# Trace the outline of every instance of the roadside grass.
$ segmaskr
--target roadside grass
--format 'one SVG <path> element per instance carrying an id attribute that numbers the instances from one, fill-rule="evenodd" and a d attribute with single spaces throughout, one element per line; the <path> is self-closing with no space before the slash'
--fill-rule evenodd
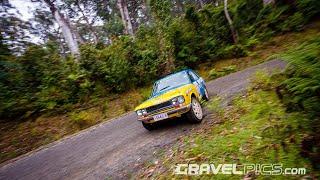
<path id="1" fill-rule="evenodd" d="M 31 118 L 23 121 L 0 121 L 0 163 L 26 153 L 39 147 L 62 138 L 67 135 L 73 134 L 81 130 L 102 122 L 112 119 L 132 110 L 140 103 L 148 98 L 151 92 L 151 85 L 120 94 L 111 94 L 106 97 L 93 99 L 87 103 L 83 104 L 70 105 L 67 109 L 72 110 L 63 110 L 55 114 L 45 114 L 38 117 Z M 230 59 L 225 59 L 217 61 L 200 64 L 197 70 L 201 76 L 208 80 L 212 79 L 258 64 L 267 60 L 271 56 L 277 53 L 285 51 L 294 46 L 320 35 L 320 21 L 310 25 L 305 31 L 294 33 L 289 33 L 272 38 L 268 41 L 260 44 L 253 48 L 247 57 Z"/>
<path id="2" fill-rule="evenodd" d="M 290 113 L 286 112 L 286 108 L 280 101 L 274 89 L 278 84 L 284 80 L 284 76 L 280 74 L 276 75 L 271 78 L 262 72 L 259 72 L 253 82 L 247 93 L 234 99 L 231 106 L 221 109 L 216 110 L 219 99 L 215 99 L 206 106 L 219 116 L 214 119 L 220 121 L 200 133 L 196 132 L 185 138 L 168 152 L 174 151 L 172 153 L 168 153 L 160 159 L 160 165 L 149 166 L 154 169 L 152 175 L 147 173 L 148 169 L 140 173 L 140 178 L 145 178 L 166 179 L 170 178 L 181 179 L 230 179 L 249 178 L 248 176 L 232 175 L 202 175 L 196 176 L 174 175 L 174 165 L 179 163 L 184 164 L 194 163 L 199 164 L 205 163 L 224 164 L 282 164 L 284 168 L 307 168 L 307 175 L 287 175 L 273 176 L 259 175 L 255 177 L 251 174 L 250 178 L 265 179 L 298 179 L 306 176 L 310 178 L 314 178 L 319 175 L 319 171 L 315 171 L 310 162 L 306 159 L 301 157 L 301 141 L 306 135 L 310 133 L 310 121 L 304 114 L 298 113 Z"/>

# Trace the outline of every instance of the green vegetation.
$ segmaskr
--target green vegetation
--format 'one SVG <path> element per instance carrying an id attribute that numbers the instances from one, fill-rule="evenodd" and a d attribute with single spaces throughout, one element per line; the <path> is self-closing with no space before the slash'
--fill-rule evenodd
<path id="1" fill-rule="evenodd" d="M 187 144 L 196 144 L 187 153 L 187 157 L 194 157 L 200 154 L 202 158 L 196 162 L 200 162 L 235 163 L 239 164 L 248 163 L 282 163 L 284 167 L 305 167 L 309 170 L 312 169 L 310 163 L 305 159 L 301 158 L 299 148 L 304 134 L 310 128 L 306 118 L 299 114 L 287 114 L 285 109 L 279 102 L 276 94 L 270 89 L 250 91 L 245 97 L 237 98 L 233 103 L 233 108 L 224 113 L 222 118 L 224 119 L 222 124 L 215 127 L 209 132 L 210 136 L 204 138 L 200 136 L 188 140 Z M 214 177 L 228 180 L 229 176 L 222 175 Z M 257 86 L 270 87 L 270 84 L 261 84 Z M 236 174 L 234 178 L 239 178 Z M 289 177 L 281 177 L 285 179 Z"/>
<path id="2" fill-rule="evenodd" d="M 281 56 L 284 59 L 288 61 L 290 66 L 287 71 L 287 80 L 283 82 L 284 89 L 287 91 L 285 93 L 287 97 L 283 97 L 288 106 L 292 110 L 302 110 L 307 112 L 314 117 L 319 117 L 320 109 L 319 103 L 320 99 L 319 92 L 320 94 L 320 37 L 313 38 L 314 39 L 304 43 L 298 47 L 292 50 Z"/>
<path id="3" fill-rule="evenodd" d="M 120 36 L 114 39 L 111 45 L 97 44 L 83 44 L 80 49 L 80 56 L 77 60 L 71 56 L 61 57 L 58 44 L 49 42 L 44 45 L 29 46 L 25 52 L 20 56 L 13 55 L 5 44 L 1 40 L 1 57 L 0 66 L 1 70 L 0 93 L 0 117 L 8 119 L 26 118 L 44 111 L 64 110 L 72 104 L 87 102 L 92 99 L 106 96 L 111 93 L 118 93 L 149 84 L 154 80 L 167 73 L 186 67 L 197 68 L 198 64 L 205 62 L 214 62 L 219 59 L 246 56 L 250 48 L 255 46 L 259 42 L 279 32 L 294 31 L 303 29 L 304 25 L 319 13 L 319 2 L 314 0 L 304 1 L 297 0 L 295 4 L 287 3 L 280 1 L 274 6 L 263 6 L 261 1 L 241 0 L 230 4 L 230 12 L 234 17 L 234 23 L 239 32 L 239 44 L 233 44 L 229 26 L 225 18 L 222 4 L 216 7 L 209 4 L 198 10 L 191 4 L 186 6 L 185 13 L 180 16 L 170 16 L 170 9 L 172 5 L 170 1 L 152 2 L 151 7 L 153 13 L 154 23 L 151 27 L 142 25 L 137 29 L 134 38 L 130 36 Z M 308 11 L 308 17 L 301 18 L 301 14 Z M 213 71 L 211 76 L 221 76 Z"/>
<path id="4" fill-rule="evenodd" d="M 193 69 L 197 69 L 201 75 L 207 79 L 213 79 L 264 61 L 272 54 L 284 51 L 289 47 L 302 43 L 319 35 L 319 24 L 313 23 L 320 11 L 320 5 L 318 0 L 297 0 L 293 2 L 280 0 L 274 5 L 263 5 L 262 1 L 248 0 L 230 1 L 228 8 L 239 36 L 239 42 L 235 44 L 232 38 L 231 32 L 223 10 L 223 3 L 215 7 L 211 2 L 200 8 L 194 4 L 185 2 L 183 11 L 179 13 L 171 13 L 175 7 L 172 1 L 150 1 L 150 22 L 137 26 L 134 35 L 120 33 L 124 28 L 120 21 L 120 17 L 106 17 L 102 15 L 104 24 L 99 33 L 100 38 L 98 42 L 93 43 L 89 40 L 81 44 L 79 50 L 80 54 L 74 56 L 70 54 L 64 42 L 56 42 L 62 37 L 49 33 L 49 38 L 42 44 L 35 45 L 30 42 L 25 43 L 25 50 L 17 52 L 9 42 L 8 37 L 15 38 L 1 34 L 0 39 L 0 117 L 1 121 L 0 142 L 0 162 L 4 161 L 22 154 L 67 135 L 74 133 L 105 120 L 113 118 L 133 109 L 138 104 L 149 97 L 152 81 L 168 73 L 188 67 Z M 283 97 L 283 103 L 293 108 L 290 111 L 303 110 L 314 117 L 318 116 L 319 84 L 317 71 L 311 69 L 317 69 L 319 65 L 316 53 L 303 57 L 305 51 L 318 49 L 316 39 L 295 50 L 297 54 L 287 54 L 282 57 L 288 60 L 294 65 L 309 71 L 291 70 L 288 74 L 288 80 L 279 86 L 279 92 Z M 78 26 L 83 28 L 80 34 L 89 31 L 83 26 Z M 302 57 L 301 61 L 295 60 L 297 55 Z M 99 14 L 106 9 L 100 10 L 98 5 Z M 106 31 L 111 34 L 107 38 Z M 313 151 L 307 155 L 312 156 Z M 311 142 L 314 136 L 310 136 Z M 214 106 L 218 106 L 218 101 Z"/>
<path id="5" fill-rule="evenodd" d="M 307 116 L 309 121 L 306 124 L 310 125 L 310 131 L 311 131 L 301 144 L 304 149 L 303 150 L 302 155 L 310 160 L 317 169 L 320 169 L 320 141 L 319 143 L 320 135 L 320 99 L 320 75 L 319 77 L 320 69 L 320 38 L 318 37 L 286 53 L 282 57 L 289 62 L 289 67 L 286 72 L 286 79 L 279 87 L 277 92 L 279 97 L 286 106 L 288 112 L 293 112 L 297 111 L 303 113 Z"/>

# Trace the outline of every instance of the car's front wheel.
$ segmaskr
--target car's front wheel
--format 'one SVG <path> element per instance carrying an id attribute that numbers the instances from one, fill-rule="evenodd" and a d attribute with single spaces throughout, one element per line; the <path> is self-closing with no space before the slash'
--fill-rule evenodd
<path id="1" fill-rule="evenodd" d="M 193 97 L 191 101 L 191 108 L 190 110 L 186 115 L 188 119 L 191 123 L 200 123 L 202 121 L 203 117 L 203 113 L 201 105 L 197 99 Z"/>
<path id="2" fill-rule="evenodd" d="M 155 129 L 156 129 L 156 127 L 155 123 L 148 123 L 142 122 L 143 127 L 148 130 L 151 131 Z"/>

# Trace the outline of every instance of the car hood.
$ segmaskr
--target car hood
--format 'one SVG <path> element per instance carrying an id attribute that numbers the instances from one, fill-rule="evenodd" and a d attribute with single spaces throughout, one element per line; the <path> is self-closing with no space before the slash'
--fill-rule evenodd
<path id="1" fill-rule="evenodd" d="M 142 109 L 159 104 L 167 101 L 177 96 L 181 95 L 186 94 L 186 93 L 192 86 L 192 84 L 187 84 L 164 91 L 153 97 L 145 101 L 141 104 L 135 108 L 135 111 L 141 109 Z"/>

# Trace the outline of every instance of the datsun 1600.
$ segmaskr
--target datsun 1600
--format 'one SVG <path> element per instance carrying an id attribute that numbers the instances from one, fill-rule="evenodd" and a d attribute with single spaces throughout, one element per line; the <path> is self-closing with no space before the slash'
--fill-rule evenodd
<path id="1" fill-rule="evenodd" d="M 200 123 L 203 118 L 203 112 L 201 104 L 202 100 L 208 101 L 209 97 L 205 82 L 200 76 L 190 69 L 186 69 L 166 76 L 162 79 L 158 80 L 154 83 L 152 92 L 150 98 L 135 108 L 135 112 L 138 114 L 138 119 L 147 130 L 153 130 L 156 126 L 156 122 L 177 117 L 185 116 L 187 120 L 193 123 Z"/>

